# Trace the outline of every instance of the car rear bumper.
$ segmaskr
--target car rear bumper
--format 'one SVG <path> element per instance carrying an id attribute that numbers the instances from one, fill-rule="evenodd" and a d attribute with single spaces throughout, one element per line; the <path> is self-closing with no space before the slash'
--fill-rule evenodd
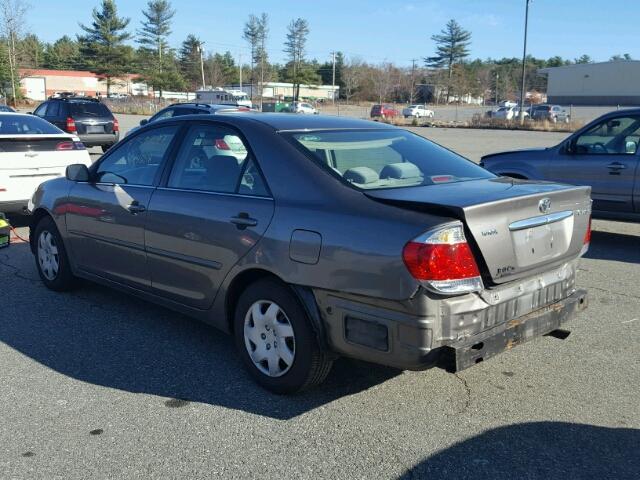
<path id="1" fill-rule="evenodd" d="M 583 290 L 577 290 L 567 298 L 500 325 L 464 340 L 465 341 L 438 348 L 440 352 L 437 365 L 451 372 L 456 372 L 465 369 L 528 341 L 555 331 L 587 307 L 587 292 Z"/>
<path id="2" fill-rule="evenodd" d="M 435 315 L 416 316 L 409 313 L 364 304 L 328 293 L 314 292 L 325 322 L 327 342 L 330 349 L 341 355 L 407 370 L 421 370 L 437 366 L 453 372 L 462 370 L 520 344 L 558 329 L 587 306 L 587 293 L 583 290 L 575 290 L 561 299 L 556 299 L 523 315 L 511 319 L 506 311 L 514 305 L 511 301 L 474 312 L 471 321 L 479 320 L 481 324 L 490 317 L 497 321 L 489 327 L 471 335 L 458 335 L 448 340 L 442 340 L 443 323 L 462 324 L 468 314 L 452 315 L 445 320 Z M 441 310 L 450 308 L 443 304 Z M 498 323 L 497 318 L 504 319 Z"/>
<path id="3" fill-rule="evenodd" d="M 27 213 L 26 210 L 28 205 L 29 199 L 19 200 L 0 201 L 0 212 L 7 213 Z"/>
<path id="4" fill-rule="evenodd" d="M 78 136 L 83 144 L 88 147 L 107 145 L 111 145 L 117 142 L 119 138 L 119 134 L 82 134 L 78 135 Z"/>

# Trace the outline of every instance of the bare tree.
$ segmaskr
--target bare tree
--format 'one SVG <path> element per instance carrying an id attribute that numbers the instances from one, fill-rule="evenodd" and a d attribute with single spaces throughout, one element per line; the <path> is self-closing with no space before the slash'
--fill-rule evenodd
<path id="1" fill-rule="evenodd" d="M 372 70 L 372 77 L 375 93 L 378 98 L 379 103 L 382 103 L 386 100 L 394 85 L 394 66 L 389 62 L 384 62 Z"/>
<path id="2" fill-rule="evenodd" d="M 342 68 L 342 80 L 344 84 L 344 93 L 347 104 L 353 96 L 361 83 L 365 67 L 362 61 L 358 59 L 352 59 Z"/>
<path id="3" fill-rule="evenodd" d="M 21 36 L 25 26 L 25 15 L 29 5 L 21 0 L 3 0 L 0 3 L 0 29 L 7 42 L 9 64 L 13 98 L 13 102 L 15 105 L 17 94 L 16 90 L 17 52 L 16 45 Z"/>

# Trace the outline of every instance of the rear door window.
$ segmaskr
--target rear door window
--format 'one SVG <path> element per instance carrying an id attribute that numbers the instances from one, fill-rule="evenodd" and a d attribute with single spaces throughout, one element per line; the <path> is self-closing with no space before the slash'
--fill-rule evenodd
<path id="1" fill-rule="evenodd" d="M 58 102 L 52 102 L 48 105 L 46 115 L 48 117 L 58 117 L 60 114 L 60 103 Z"/>
<path id="2" fill-rule="evenodd" d="M 254 159 L 249 155 L 247 147 L 242 139 L 231 129 L 211 124 L 196 124 L 190 128 L 182 144 L 168 181 L 168 187 L 193 190 L 224 193 L 240 193 L 249 195 L 266 196 L 267 191 L 266 185 Z"/>

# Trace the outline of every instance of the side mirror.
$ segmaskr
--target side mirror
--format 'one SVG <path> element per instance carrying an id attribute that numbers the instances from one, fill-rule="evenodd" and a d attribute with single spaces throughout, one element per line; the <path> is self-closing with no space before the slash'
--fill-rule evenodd
<path id="1" fill-rule="evenodd" d="M 625 153 L 628 154 L 635 154 L 637 150 L 637 144 L 635 141 L 631 140 L 627 140 L 625 143 Z"/>
<path id="2" fill-rule="evenodd" d="M 141 126 L 143 126 L 149 123 L 149 120 L 147 119 L 142 119 L 139 124 Z"/>
<path id="3" fill-rule="evenodd" d="M 90 177 L 90 173 L 87 166 L 83 164 L 73 164 L 66 167 L 65 175 L 67 179 L 76 182 L 88 182 Z"/>

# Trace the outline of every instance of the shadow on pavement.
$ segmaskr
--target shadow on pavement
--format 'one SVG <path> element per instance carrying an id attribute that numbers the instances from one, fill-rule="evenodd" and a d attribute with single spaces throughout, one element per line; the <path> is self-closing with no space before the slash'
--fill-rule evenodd
<path id="1" fill-rule="evenodd" d="M 399 478 L 405 479 L 434 478 L 519 479 L 614 479 L 618 480 L 637 479 L 640 468 L 640 456 L 637 449 L 640 444 L 640 430 L 625 428 L 608 428 L 581 424 L 558 422 L 537 422 L 512 425 L 491 430 L 452 446 L 433 455 L 412 468 Z"/>
<path id="2" fill-rule="evenodd" d="M 592 233 L 590 246 L 585 258 L 607 260 L 611 260 L 629 263 L 640 263 L 640 236 L 594 230 Z"/>
<path id="3" fill-rule="evenodd" d="M 21 277 L 33 278 L 33 283 L 6 281 L 8 299 L 20 298 L 14 290 L 20 289 L 28 300 L 11 308 L 17 314 L 0 316 L 0 341 L 49 368 L 78 380 L 130 392 L 150 394 L 168 398 L 158 399 L 168 407 L 181 407 L 193 401 L 241 410 L 278 419 L 289 419 L 345 396 L 360 392 L 398 375 L 401 371 L 344 359 L 338 360 L 326 381 L 320 388 L 292 397 L 273 395 L 258 387 L 245 371 L 235 351 L 232 337 L 197 321 L 138 299 L 92 283 L 86 283 L 76 291 L 69 293 L 50 292 L 40 285 L 36 272 L 26 245 L 10 246 L 11 257 L 20 255 Z M 12 271 L 0 264 L 0 271 L 7 279 Z"/>

